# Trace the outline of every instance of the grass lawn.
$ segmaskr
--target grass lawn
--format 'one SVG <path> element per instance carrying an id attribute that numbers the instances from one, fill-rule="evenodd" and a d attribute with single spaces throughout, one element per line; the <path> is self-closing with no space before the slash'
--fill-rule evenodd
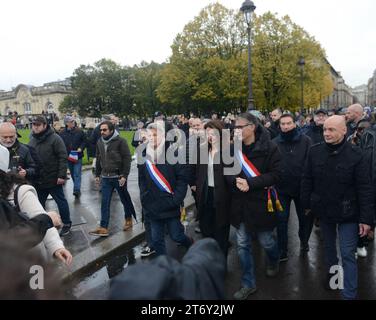
<path id="1" fill-rule="evenodd" d="M 134 153 L 134 148 L 131 144 L 134 132 L 132 131 L 120 131 L 120 133 L 121 137 L 125 138 L 128 143 L 128 145 L 130 149 L 132 156 Z M 19 141 L 25 144 L 27 144 L 29 141 L 30 130 L 26 129 L 19 129 L 18 132 L 22 137 L 19 138 Z M 83 160 L 83 164 L 89 164 L 93 161 L 90 158 L 90 162 L 88 161 L 86 151 L 85 152 Z"/>

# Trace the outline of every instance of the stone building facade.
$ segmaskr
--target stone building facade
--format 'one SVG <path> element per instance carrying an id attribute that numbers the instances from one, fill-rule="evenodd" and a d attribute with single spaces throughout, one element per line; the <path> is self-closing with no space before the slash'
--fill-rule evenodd
<path id="1" fill-rule="evenodd" d="M 61 81 L 47 83 L 39 87 L 29 86 L 22 84 L 18 85 L 13 91 L 0 91 L 0 112 L 2 116 L 6 116 L 16 111 L 19 115 L 24 115 L 28 116 L 33 115 L 42 114 L 42 112 L 51 114 L 54 113 L 60 116 L 58 108 L 64 97 L 71 93 L 71 88 L 69 80 Z"/>

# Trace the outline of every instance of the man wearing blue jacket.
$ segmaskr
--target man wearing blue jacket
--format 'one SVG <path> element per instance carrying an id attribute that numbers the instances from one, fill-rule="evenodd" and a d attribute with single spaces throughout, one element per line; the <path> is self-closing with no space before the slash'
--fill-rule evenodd
<path id="1" fill-rule="evenodd" d="M 77 127 L 77 124 L 73 116 L 68 116 L 64 119 L 66 127 L 60 134 L 65 144 L 68 156 L 68 167 L 74 184 L 73 193 L 74 197 L 79 197 L 81 194 L 80 190 L 81 186 L 82 164 L 83 152 L 86 146 L 86 138 L 85 134 L 81 129 Z"/>

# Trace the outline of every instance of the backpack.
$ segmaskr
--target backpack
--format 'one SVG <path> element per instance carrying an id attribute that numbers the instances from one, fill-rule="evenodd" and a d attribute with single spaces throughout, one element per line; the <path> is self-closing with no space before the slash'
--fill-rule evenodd
<path id="1" fill-rule="evenodd" d="M 27 221 L 26 215 L 20 212 L 18 200 L 18 191 L 21 185 L 18 185 L 14 192 L 14 201 L 15 205 L 12 206 L 7 199 L 0 198 L 0 231 L 8 231 Z"/>
<path id="2" fill-rule="evenodd" d="M 25 213 L 20 211 L 18 200 L 18 192 L 21 185 L 18 185 L 14 192 L 14 206 L 11 205 L 7 199 L 0 198 L 0 232 L 15 238 L 19 242 L 20 246 L 24 246 L 26 249 L 34 247 L 42 241 L 49 227 L 44 216 L 42 214 L 37 216 L 32 219 L 28 219 Z"/>

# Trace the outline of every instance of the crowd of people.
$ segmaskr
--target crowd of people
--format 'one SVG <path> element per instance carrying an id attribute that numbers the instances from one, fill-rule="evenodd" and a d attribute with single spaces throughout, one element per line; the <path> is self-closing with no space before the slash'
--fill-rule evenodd
<path id="1" fill-rule="evenodd" d="M 276 277 L 279 273 L 279 265 L 289 259 L 289 239 L 288 228 L 291 204 L 294 202 L 299 223 L 298 235 L 302 255 L 310 251 L 309 240 L 314 225 L 320 228 L 324 241 L 325 271 L 325 284 L 328 289 L 334 289 L 331 285 L 331 268 L 339 263 L 336 242 L 338 236 L 345 285 L 341 291 L 343 299 L 357 299 L 357 257 L 367 256 L 367 244 L 374 236 L 376 164 L 374 156 L 376 137 L 372 115 L 359 104 L 348 106 L 343 114 L 330 114 L 327 110 L 319 109 L 306 116 L 276 109 L 265 115 L 256 110 L 236 115 L 229 114 L 221 118 L 215 113 L 209 118 L 182 115 L 167 119 L 159 110 L 148 123 L 139 120 L 131 145 L 135 147 L 143 222 L 145 226 L 146 240 L 141 256 L 168 255 L 165 244 L 166 229 L 171 239 L 188 249 L 195 242 L 186 232 L 181 220 L 187 189 L 191 189 L 197 211 L 198 231 L 205 238 L 213 238 L 225 258 L 228 254 L 230 226 L 236 229 L 236 246 L 242 269 L 241 283 L 233 299 L 244 300 L 257 291 L 255 267 L 261 263 L 253 257 L 252 240 L 256 239 L 266 254 L 266 277 Z M 72 256 L 60 239 L 70 233 L 72 225 L 69 206 L 63 187 L 67 180 L 67 169 L 72 179 L 74 197 L 81 197 L 82 158 L 86 149 L 93 160 L 93 174 L 101 192 L 101 218 L 97 228 L 89 232 L 94 237 L 106 237 L 110 235 L 110 208 L 113 191 L 116 189 L 124 208 L 124 232 L 132 229 L 136 214 L 127 186 L 132 157 L 127 141 L 120 136 L 116 117 L 112 115 L 104 116 L 100 124 L 88 132 L 79 127 L 74 116 L 68 115 L 64 118 L 65 128 L 54 128 L 43 115 L 32 117 L 30 142 L 26 145 L 18 141 L 16 126 L 10 122 L 0 123 L 0 161 L 1 197 L 16 211 L 24 212 L 30 220 L 8 223 L 7 228 L 20 237 L 34 237 L 33 245 L 48 258 L 56 258 L 68 265 L 72 262 Z M 50 195 L 55 200 L 59 213 L 45 211 L 46 198 Z"/>

